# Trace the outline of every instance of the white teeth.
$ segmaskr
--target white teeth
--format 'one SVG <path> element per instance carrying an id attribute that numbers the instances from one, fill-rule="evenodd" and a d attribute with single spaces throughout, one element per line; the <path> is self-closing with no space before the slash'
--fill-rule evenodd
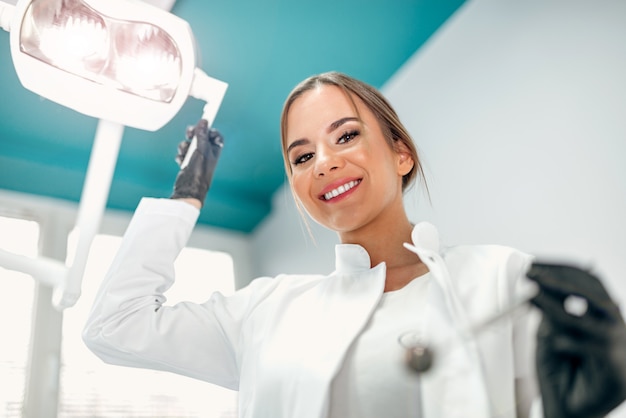
<path id="1" fill-rule="evenodd" d="M 361 182 L 360 181 L 360 180 L 356 181 L 351 181 L 331 191 L 324 194 L 324 198 L 325 200 L 329 200 L 342 194 L 346 192 L 354 187 Z"/>

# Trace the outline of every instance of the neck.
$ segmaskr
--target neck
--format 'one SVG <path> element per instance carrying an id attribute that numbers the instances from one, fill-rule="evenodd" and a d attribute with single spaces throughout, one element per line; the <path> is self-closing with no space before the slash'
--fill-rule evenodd
<path id="1" fill-rule="evenodd" d="M 405 217 L 394 222 L 386 222 L 384 230 L 370 228 L 357 234 L 341 234 L 342 242 L 359 244 L 366 249 L 370 257 L 372 267 L 385 261 L 386 267 L 385 292 L 397 290 L 402 288 L 414 279 L 428 272 L 427 266 L 413 253 L 403 247 L 403 243 L 411 241 L 412 224 Z"/>
<path id="2" fill-rule="evenodd" d="M 342 243 L 358 244 L 364 248 L 368 253 L 370 257 L 372 267 L 384 262 L 387 264 L 388 269 L 410 265 L 420 261 L 414 254 L 403 247 L 403 243 L 407 242 L 411 243 L 411 234 L 413 226 L 408 219 L 404 210 L 400 212 L 393 213 L 385 219 L 380 219 L 356 230 L 339 233 L 340 239 Z"/>
<path id="3" fill-rule="evenodd" d="M 414 279 L 428 272 L 426 265 L 413 253 L 403 247 L 403 243 L 410 242 L 413 226 L 409 220 L 402 204 L 397 206 L 378 217 L 373 221 L 356 230 L 339 232 L 341 243 L 359 244 L 369 253 L 372 268 L 384 261 L 386 265 L 386 272 L 385 291 L 390 291 L 400 289 Z"/>

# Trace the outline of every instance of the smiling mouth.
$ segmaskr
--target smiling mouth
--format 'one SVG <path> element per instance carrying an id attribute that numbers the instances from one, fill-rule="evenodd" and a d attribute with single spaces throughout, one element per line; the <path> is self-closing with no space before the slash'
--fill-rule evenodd
<path id="1" fill-rule="evenodd" d="M 345 193 L 359 184 L 362 180 L 353 180 L 330 191 L 319 197 L 323 200 L 327 201 L 332 199 Z"/>

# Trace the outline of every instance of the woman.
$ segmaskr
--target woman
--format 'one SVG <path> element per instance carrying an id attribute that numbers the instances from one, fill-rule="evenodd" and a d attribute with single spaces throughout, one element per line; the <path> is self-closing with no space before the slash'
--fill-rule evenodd
<path id="1" fill-rule="evenodd" d="M 173 262 L 190 235 L 207 192 L 223 143 L 220 135 L 201 121 L 188 135 L 198 137 L 198 148 L 176 179 L 172 199 L 142 199 L 97 298 L 83 335 L 86 343 L 101 359 L 116 364 L 167 370 L 239 390 L 240 417 L 504 417 L 527 416 L 536 391 L 532 372 L 530 337 L 535 332 L 528 315 L 505 318 L 481 334 L 472 335 L 469 325 L 498 313 L 524 294 L 531 257 L 510 248 L 495 246 L 468 246 L 440 249 L 436 229 L 430 224 L 411 225 L 405 212 L 401 194 L 423 171 L 414 145 L 392 108 L 377 90 L 343 74 L 332 72 L 309 78 L 296 87 L 286 101 L 280 123 L 286 169 L 296 201 L 317 222 L 337 232 L 341 241 L 336 250 L 336 270 L 328 275 L 287 275 L 257 279 L 228 298 L 216 293 L 204 304 L 181 303 L 172 307 L 164 306 L 163 292 L 173 284 Z M 410 373 L 404 362 L 405 349 L 417 343 L 431 347 L 435 354 L 433 366 L 422 374 Z M 178 149 L 181 161 L 187 151 L 187 142 Z"/>

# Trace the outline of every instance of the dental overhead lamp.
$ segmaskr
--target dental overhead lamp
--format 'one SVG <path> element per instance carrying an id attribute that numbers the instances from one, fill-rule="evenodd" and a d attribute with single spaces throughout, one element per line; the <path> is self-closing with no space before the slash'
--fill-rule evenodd
<path id="1" fill-rule="evenodd" d="M 107 199 L 123 133 L 124 126 L 151 131 L 157 131 L 176 115 L 189 96 L 205 101 L 202 118 L 212 125 L 227 88 L 227 84 L 210 77 L 196 66 L 196 53 L 194 37 L 187 22 L 156 6 L 137 0 L 19 0 L 15 5 L 0 2 L 0 26 L 10 32 L 10 50 L 16 73 L 23 86 L 34 93 L 86 115 L 99 119 L 79 206 L 75 228 L 78 235 L 75 246 L 69 249 L 65 263 L 45 257 L 28 258 L 0 250 L 0 266 L 28 273 L 42 283 L 54 287 L 53 303 L 59 310 L 73 306 L 80 296 L 82 278 L 90 246 L 98 230 Z"/>

